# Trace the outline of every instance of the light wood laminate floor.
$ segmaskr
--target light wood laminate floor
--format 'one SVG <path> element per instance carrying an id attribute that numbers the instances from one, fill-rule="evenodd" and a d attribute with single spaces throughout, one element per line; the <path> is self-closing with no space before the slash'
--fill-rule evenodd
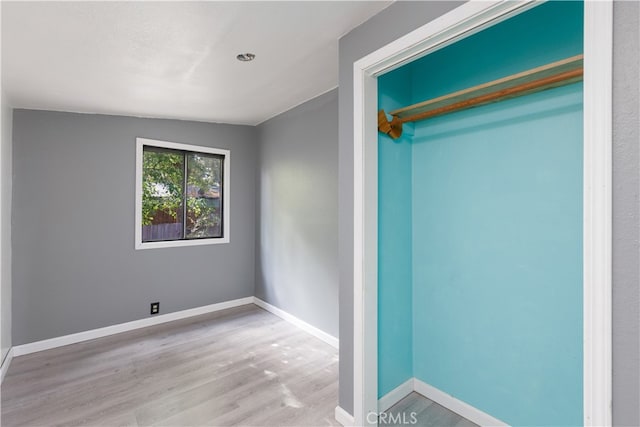
<path id="1" fill-rule="evenodd" d="M 414 392 L 403 399 L 386 412 L 392 416 L 387 415 L 379 425 L 389 427 L 394 427 L 412 425 L 427 427 L 479 427 L 470 421 L 423 396 Z"/>
<path id="2" fill-rule="evenodd" d="M 338 425 L 334 418 L 338 389 L 338 357 L 337 350 L 294 326 L 252 304 L 219 312 L 14 358 L 2 386 L 2 426 L 176 426 L 180 425 L 307 426 Z"/>

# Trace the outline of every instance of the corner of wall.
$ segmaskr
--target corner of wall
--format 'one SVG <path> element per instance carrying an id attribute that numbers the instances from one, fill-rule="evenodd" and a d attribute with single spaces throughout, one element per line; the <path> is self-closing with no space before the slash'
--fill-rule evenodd
<path id="1" fill-rule="evenodd" d="M 0 359 L 4 361 L 11 348 L 12 342 L 12 309 L 11 305 L 12 295 L 11 250 L 11 210 L 12 188 L 12 131 L 13 111 L 3 90 L 1 96 L 1 119 L 0 132 L 1 136 L 0 147 L 0 348 L 1 352 Z"/>

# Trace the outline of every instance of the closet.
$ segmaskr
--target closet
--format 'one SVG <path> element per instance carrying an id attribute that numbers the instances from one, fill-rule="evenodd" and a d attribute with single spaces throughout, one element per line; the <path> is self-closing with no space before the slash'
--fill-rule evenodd
<path id="1" fill-rule="evenodd" d="M 433 52 L 378 78 L 379 131 L 378 136 L 378 394 L 381 398 L 412 377 L 510 425 L 583 425 L 583 309 L 582 296 L 583 92 L 581 74 L 583 46 L 583 2 L 558 2 L 550 1 Z M 460 103 L 564 73 L 563 77 L 532 88 L 465 105 Z M 434 114 L 398 125 L 400 118 L 438 109 Z"/>

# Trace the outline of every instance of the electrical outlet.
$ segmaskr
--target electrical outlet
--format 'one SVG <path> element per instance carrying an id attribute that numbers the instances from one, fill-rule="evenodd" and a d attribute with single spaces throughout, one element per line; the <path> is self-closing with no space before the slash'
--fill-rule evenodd
<path id="1" fill-rule="evenodd" d="M 152 302 L 150 306 L 150 313 L 151 315 L 160 313 L 159 312 L 159 302 Z"/>

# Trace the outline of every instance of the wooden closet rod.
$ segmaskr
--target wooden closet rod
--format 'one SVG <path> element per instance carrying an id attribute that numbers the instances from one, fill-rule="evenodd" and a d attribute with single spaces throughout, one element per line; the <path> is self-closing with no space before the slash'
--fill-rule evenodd
<path id="1" fill-rule="evenodd" d="M 473 87 L 389 112 L 393 119 L 389 121 L 383 109 L 378 112 L 378 129 L 395 140 L 401 136 L 403 123 L 412 122 L 487 104 L 517 97 L 581 81 L 583 77 L 583 54 L 572 57 Z"/>

